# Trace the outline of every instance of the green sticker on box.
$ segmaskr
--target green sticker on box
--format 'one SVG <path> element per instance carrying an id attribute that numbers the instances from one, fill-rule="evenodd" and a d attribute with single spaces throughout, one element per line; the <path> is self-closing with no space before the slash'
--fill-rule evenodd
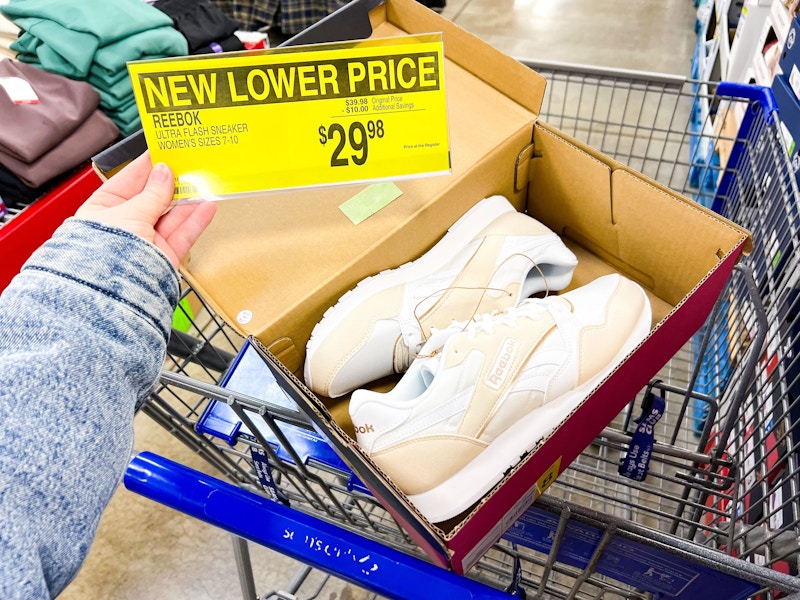
<path id="1" fill-rule="evenodd" d="M 357 225 L 386 206 L 401 195 L 402 191 L 393 183 L 384 183 L 372 184 L 339 206 L 340 210 L 350 219 L 353 224 Z"/>

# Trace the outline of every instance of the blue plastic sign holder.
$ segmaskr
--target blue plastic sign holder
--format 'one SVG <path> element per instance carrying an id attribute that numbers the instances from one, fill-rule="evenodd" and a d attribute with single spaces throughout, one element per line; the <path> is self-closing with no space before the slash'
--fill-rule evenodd
<path id="1" fill-rule="evenodd" d="M 246 343 L 222 380 L 220 386 L 233 392 L 241 393 L 290 410 L 300 412 L 297 406 L 278 385 L 268 367 L 250 344 Z M 315 430 L 277 421 L 277 425 L 306 466 L 313 462 L 336 471 L 349 478 L 348 489 L 372 495 L 367 487 L 356 477 L 323 436 Z M 212 399 L 198 421 L 197 428 L 198 433 L 211 435 L 234 445 L 240 435 L 252 440 L 256 439 L 228 404 Z M 281 446 L 273 432 L 261 418 L 251 419 L 265 440 L 270 443 L 271 448 L 280 459 L 290 464 L 294 463 L 292 456 Z"/>

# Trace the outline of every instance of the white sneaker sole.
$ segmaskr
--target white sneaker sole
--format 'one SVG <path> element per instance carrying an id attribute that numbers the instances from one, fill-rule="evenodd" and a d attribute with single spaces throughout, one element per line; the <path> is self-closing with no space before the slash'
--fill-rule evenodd
<path id="1" fill-rule="evenodd" d="M 426 276 L 446 265 L 458 251 L 464 248 L 490 223 L 503 214 L 516 209 L 502 196 L 493 196 L 481 200 L 454 223 L 443 237 L 427 252 L 415 260 L 404 264 L 394 269 L 384 271 L 360 281 L 356 287 L 344 294 L 335 305 L 326 310 L 321 321 L 314 327 L 307 345 L 304 377 L 307 385 L 313 388 L 313 378 L 308 368 L 319 345 L 318 340 L 325 340 L 345 317 L 349 317 L 353 304 L 357 305 L 378 293 L 395 286 L 409 283 Z"/>
<path id="2" fill-rule="evenodd" d="M 645 311 L 640 317 L 634 330 L 623 347 L 604 370 L 586 382 L 551 402 L 530 413 L 500 435 L 480 454 L 452 477 L 427 492 L 408 496 L 416 508 L 432 523 L 442 522 L 457 516 L 471 507 L 489 492 L 504 476 L 508 469 L 514 466 L 560 423 L 626 357 L 650 331 L 651 319 L 650 311 Z"/>

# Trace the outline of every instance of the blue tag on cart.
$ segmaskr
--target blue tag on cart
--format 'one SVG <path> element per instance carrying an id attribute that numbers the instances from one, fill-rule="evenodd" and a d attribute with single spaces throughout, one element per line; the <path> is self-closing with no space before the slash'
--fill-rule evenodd
<path id="1" fill-rule="evenodd" d="M 263 448 L 251 445 L 250 449 L 254 467 L 263 491 L 267 493 L 268 497 L 287 506 L 289 505 L 288 499 L 283 496 L 279 491 L 272 475 L 272 469 L 269 463 L 267 454 Z"/>
<path id="2" fill-rule="evenodd" d="M 512 578 L 510 585 L 504 591 L 513 597 L 523 599 L 521 600 L 526 600 L 527 597 L 525 589 L 521 586 L 522 570 L 521 561 L 519 555 L 515 555 Z M 514 548 L 516 551 L 516 547 L 514 544 Z"/>
<path id="3" fill-rule="evenodd" d="M 628 451 L 621 463 L 618 470 L 620 475 L 638 481 L 642 481 L 646 478 L 655 440 L 654 429 L 664 412 L 666 403 L 664 398 L 653 393 L 652 390 L 648 390 L 642 403 L 642 414 L 635 421 L 638 425 L 631 439 Z"/>

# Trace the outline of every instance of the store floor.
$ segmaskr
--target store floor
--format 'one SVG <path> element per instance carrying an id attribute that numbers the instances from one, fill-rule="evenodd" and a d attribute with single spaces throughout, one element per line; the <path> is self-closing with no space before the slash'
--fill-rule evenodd
<path id="1" fill-rule="evenodd" d="M 443 15 L 514 57 L 688 75 L 696 38 L 694 31 L 695 7 L 691 0 L 449 0 Z M 120 488 L 102 519 L 98 535 L 82 571 L 61 597 L 66 600 L 116 599 L 216 600 L 242 597 L 229 534 L 223 532 Z M 174 437 L 144 415 L 136 416 L 136 450 L 149 450 L 207 472 L 213 472 Z M 250 545 L 257 589 L 261 598 L 283 588 L 301 565 L 269 550 Z M 318 597 L 328 600 L 359 600 L 373 595 L 343 583 L 328 583 Z M 321 584 L 317 573 L 299 592 L 297 598 L 310 598 Z"/>

